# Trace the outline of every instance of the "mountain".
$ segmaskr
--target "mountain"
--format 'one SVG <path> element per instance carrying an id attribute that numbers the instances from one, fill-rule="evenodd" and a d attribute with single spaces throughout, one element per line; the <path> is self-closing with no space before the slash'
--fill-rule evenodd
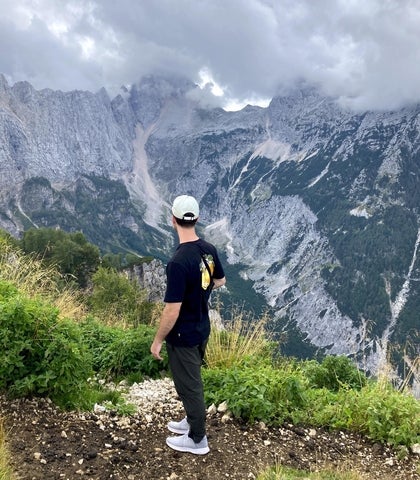
<path id="1" fill-rule="evenodd" d="M 419 329 L 420 293 L 420 236 L 419 105 L 388 112 L 355 112 L 342 108 L 336 99 L 323 96 L 314 88 L 303 87 L 274 98 L 267 108 L 248 106 L 239 112 L 228 112 L 199 103 L 199 88 L 184 78 L 146 77 L 111 100 L 104 88 L 98 92 L 35 90 L 28 82 L 20 82 L 10 87 L 0 75 L 0 226 L 17 236 L 30 226 L 58 226 L 67 230 L 80 230 L 105 251 L 132 251 L 166 260 L 175 242 L 169 223 L 169 205 L 176 194 L 191 193 L 200 200 L 202 234 L 220 247 L 227 265 L 230 295 L 259 311 L 268 309 L 271 329 L 276 333 L 283 353 L 310 357 L 318 352 L 353 355 L 363 367 L 375 374 L 388 357 L 396 363 L 405 355 L 406 363 L 420 355 Z"/>

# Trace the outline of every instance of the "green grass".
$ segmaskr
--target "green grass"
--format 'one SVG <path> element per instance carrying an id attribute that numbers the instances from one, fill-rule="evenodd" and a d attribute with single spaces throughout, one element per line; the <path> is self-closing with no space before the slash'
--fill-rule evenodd
<path id="1" fill-rule="evenodd" d="M 226 329 L 222 330 L 215 328 L 212 329 L 206 351 L 206 365 L 210 368 L 225 367 L 229 367 L 243 363 L 244 359 L 249 358 L 259 359 L 269 358 L 271 354 L 272 345 L 267 338 L 265 328 L 266 320 L 264 317 L 256 321 L 249 320 L 245 320 L 243 312 L 237 312 L 232 314 L 232 318 L 230 322 L 226 322 Z"/>
<path id="2" fill-rule="evenodd" d="M 362 478 L 358 473 L 350 471 L 338 471 L 335 469 L 327 469 L 320 472 L 310 472 L 303 470 L 298 470 L 291 468 L 278 465 L 270 468 L 258 475 L 257 480 L 361 480 Z"/>
<path id="3" fill-rule="evenodd" d="M 289 422 L 296 424 L 357 432 L 362 434 L 375 441 L 389 444 L 403 452 L 412 445 L 420 442 L 420 403 L 411 393 L 397 391 L 388 380 L 377 381 L 367 380 L 346 357 L 327 357 L 322 363 L 287 360 L 283 360 L 272 363 L 245 360 L 233 366 L 204 369 L 203 374 L 207 404 L 227 402 L 229 409 L 234 416 L 252 422 L 261 421 L 274 426 Z"/>
<path id="4" fill-rule="evenodd" d="M 0 480 L 14 480 L 14 476 L 10 467 L 10 457 L 9 452 L 6 445 L 6 435 L 2 419 L 0 417 Z"/>
<path id="5" fill-rule="evenodd" d="M 0 259 L 0 344 L 6 346 L 0 350 L 0 389 L 8 394 L 48 396 L 64 408 L 88 410 L 96 403 L 104 404 L 121 414 L 131 414 L 133 407 L 124 403 L 121 393 L 88 381 L 88 377 L 105 377 L 111 380 L 129 379 L 139 381 L 145 377 L 159 378 L 163 369 L 167 370 L 167 359 L 162 363 L 155 361 L 149 351 L 156 327 L 142 324 L 128 328 L 125 321 L 110 326 L 94 316 L 86 316 L 87 306 L 81 303 L 79 294 L 63 289 L 56 271 L 50 267 L 46 269 L 34 258 L 23 254 L 10 245 L 2 244 Z M 226 330 L 213 330 L 209 341 L 203 377 L 207 404 L 226 402 L 233 415 L 249 422 L 263 421 L 268 425 L 280 425 L 287 421 L 299 425 L 354 431 L 376 441 L 391 445 L 403 453 L 420 440 L 420 402 L 406 390 L 398 391 L 386 377 L 379 380 L 368 379 L 347 357 L 329 356 L 321 362 L 279 358 L 274 356 L 274 347 L 265 331 L 265 318 L 250 322 L 240 313 L 234 312 Z M 312 480 L 358 480 L 346 472 L 327 471 L 320 473 L 300 472 L 277 466 L 263 473 L 259 480 L 306 478 Z M 0 465 L 0 480 L 10 480 L 3 431 L 0 424 Z"/>

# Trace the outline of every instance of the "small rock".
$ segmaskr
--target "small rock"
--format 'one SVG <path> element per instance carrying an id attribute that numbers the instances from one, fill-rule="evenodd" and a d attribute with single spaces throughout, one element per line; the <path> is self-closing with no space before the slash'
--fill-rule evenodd
<path id="1" fill-rule="evenodd" d="M 411 448 L 412 452 L 415 454 L 420 455 L 420 445 L 418 442 L 417 444 L 413 444 Z"/>
<path id="2" fill-rule="evenodd" d="M 384 461 L 386 462 L 383 462 L 387 465 L 392 466 L 394 465 L 394 460 L 391 458 L 388 459 Z"/>
<path id="3" fill-rule="evenodd" d="M 314 437 L 317 436 L 317 433 L 315 429 L 310 429 L 308 433 L 308 434 L 310 437 Z"/>
<path id="4" fill-rule="evenodd" d="M 44 459 L 40 459 L 40 463 L 42 464 L 46 464 L 48 462 Z"/>
<path id="5" fill-rule="evenodd" d="M 218 407 L 217 410 L 219 413 L 223 413 L 227 411 L 228 410 L 228 406 L 226 401 L 222 402 Z"/>
<path id="6" fill-rule="evenodd" d="M 64 431 L 62 431 L 61 434 L 61 438 L 68 438 L 67 433 Z"/>
<path id="7" fill-rule="evenodd" d="M 207 409 L 207 413 L 211 415 L 214 415 L 217 411 L 217 406 L 216 408 L 215 404 L 213 404 Z"/>
<path id="8" fill-rule="evenodd" d="M 269 440 L 264 440 L 264 445 L 266 446 L 270 446 L 271 445 L 271 441 Z"/>
<path id="9" fill-rule="evenodd" d="M 103 406 L 96 403 L 95 402 L 94 408 L 94 412 L 97 413 L 104 413 L 106 411 L 106 407 Z"/>
<path id="10" fill-rule="evenodd" d="M 41 458 L 41 454 L 40 452 L 36 452 L 34 453 L 34 457 L 36 460 L 40 460 Z"/>
<path id="11" fill-rule="evenodd" d="M 226 423 L 230 421 L 231 420 L 231 416 L 230 412 L 228 412 L 222 416 L 221 421 L 222 423 Z"/>

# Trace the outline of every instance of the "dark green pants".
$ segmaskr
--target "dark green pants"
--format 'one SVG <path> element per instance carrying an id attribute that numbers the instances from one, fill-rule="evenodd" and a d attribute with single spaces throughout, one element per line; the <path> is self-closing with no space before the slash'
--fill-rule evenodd
<path id="1" fill-rule="evenodd" d="M 200 442 L 206 434 L 205 421 L 206 423 L 206 408 L 204 400 L 204 396 L 203 385 L 201 375 L 201 368 L 204 356 L 207 340 L 204 344 L 193 347 L 180 347 L 167 344 L 168 359 L 174 382 L 175 388 L 183 404 L 190 427 L 190 431 L 189 435 L 196 443 Z"/>

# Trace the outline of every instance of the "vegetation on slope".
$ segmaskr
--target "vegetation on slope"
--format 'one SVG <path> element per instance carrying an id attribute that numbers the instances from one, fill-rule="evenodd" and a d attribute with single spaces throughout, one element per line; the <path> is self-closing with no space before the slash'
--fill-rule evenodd
<path id="1" fill-rule="evenodd" d="M 154 314 L 139 290 L 122 274 L 114 269 L 97 268 L 88 278 L 90 289 L 81 289 L 78 282 L 68 282 L 68 272 L 61 273 L 55 264 L 22 252 L 20 247 L 1 235 L 0 277 L 0 391 L 11 396 L 42 396 L 51 398 L 56 404 L 68 409 L 91 409 L 93 404 L 108 400 L 121 407 L 121 399 L 115 391 L 108 391 L 94 378 L 116 380 L 123 378 L 138 381 L 145 377 L 159 378 L 162 369 L 167 370 L 167 359 L 160 363 L 152 359 L 149 349 L 155 331 Z M 265 319 L 253 323 L 243 322 L 240 315 L 234 315 L 224 331 L 212 330 L 203 376 L 208 404 L 226 402 L 232 415 L 250 422 L 261 421 L 271 425 L 280 425 L 286 422 L 359 432 L 376 441 L 388 443 L 405 452 L 414 444 L 420 442 L 420 403 L 407 391 L 397 391 L 386 378 L 369 379 L 345 357 L 326 357 L 322 362 L 280 358 L 274 354 L 274 349 L 264 330 Z"/>

